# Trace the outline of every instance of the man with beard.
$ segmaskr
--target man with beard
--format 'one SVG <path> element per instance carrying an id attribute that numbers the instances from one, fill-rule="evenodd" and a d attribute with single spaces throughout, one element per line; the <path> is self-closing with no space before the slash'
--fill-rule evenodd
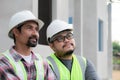
<path id="1" fill-rule="evenodd" d="M 60 20 L 55 20 L 48 26 L 47 31 L 47 40 L 49 45 L 53 50 L 55 53 L 50 55 L 50 56 L 47 57 L 48 61 L 52 68 L 55 75 L 56 75 L 57 79 L 58 80 L 99 80 L 95 70 L 92 63 L 88 60 L 85 58 L 81 56 L 77 56 L 73 54 L 73 52 L 75 48 L 75 41 L 73 35 L 73 27 L 72 25 Z"/>
<path id="2" fill-rule="evenodd" d="M 13 15 L 11 18 L 9 26 L 9 31 L 8 36 L 14 40 L 14 44 L 16 44 L 13 46 L 8 50 L 2 53 L 0 57 L 0 80 L 54 80 L 54 75 L 51 69 L 48 65 L 46 61 L 42 59 L 42 58 L 39 54 L 35 54 L 32 50 L 32 47 L 35 47 L 37 45 L 39 36 L 39 31 L 40 29 L 44 24 L 41 20 L 37 19 L 29 10 L 25 10 L 20 12 L 19 12 Z"/>

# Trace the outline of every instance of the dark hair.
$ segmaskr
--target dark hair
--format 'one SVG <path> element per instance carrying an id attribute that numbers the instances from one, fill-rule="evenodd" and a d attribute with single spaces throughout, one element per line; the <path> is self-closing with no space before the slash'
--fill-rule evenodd
<path id="1" fill-rule="evenodd" d="M 20 33 L 21 31 L 21 29 L 24 24 L 18 24 L 16 27 L 16 28 Z M 13 33 L 13 38 L 15 44 L 16 40 L 15 35 Z"/>

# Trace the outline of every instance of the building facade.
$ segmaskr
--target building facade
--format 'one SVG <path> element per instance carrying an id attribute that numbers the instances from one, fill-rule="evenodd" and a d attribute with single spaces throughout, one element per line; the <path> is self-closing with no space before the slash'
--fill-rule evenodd
<path id="1" fill-rule="evenodd" d="M 38 53 L 39 53 L 44 57 L 45 57 L 51 53 L 53 53 L 53 52 L 49 47 L 47 44 L 46 38 L 45 33 L 46 35 L 46 29 L 50 22 L 55 19 L 61 19 L 69 23 L 72 23 L 74 26 L 74 35 L 76 42 L 76 49 L 74 53 L 80 55 L 84 56 L 89 59 L 94 63 L 97 72 L 100 77 L 101 80 L 112 80 L 112 53 L 111 34 L 111 17 L 110 19 L 111 13 L 110 4 L 107 4 L 107 1 L 103 0 L 11 0 L 13 1 L 5 0 L 1 0 L 0 3 L 0 11 L 1 9 L 0 16 L 0 34 L 1 38 L 0 45 L 0 52 L 2 52 L 4 51 L 13 45 L 13 41 L 8 37 L 8 28 L 10 17 L 15 13 L 19 11 L 27 9 L 27 10 L 31 10 L 34 14 L 45 22 L 45 25 L 40 32 L 40 36 L 39 45 L 33 50 Z"/>

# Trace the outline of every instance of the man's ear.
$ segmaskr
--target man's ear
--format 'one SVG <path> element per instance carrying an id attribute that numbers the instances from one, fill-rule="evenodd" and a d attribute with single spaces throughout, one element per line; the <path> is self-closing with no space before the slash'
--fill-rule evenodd
<path id="1" fill-rule="evenodd" d="M 14 28 L 12 31 L 15 36 L 19 36 L 19 32 L 20 33 L 17 28 Z"/>
<path id="2" fill-rule="evenodd" d="M 54 45 L 53 43 L 49 43 L 50 48 L 54 50 L 55 50 Z"/>

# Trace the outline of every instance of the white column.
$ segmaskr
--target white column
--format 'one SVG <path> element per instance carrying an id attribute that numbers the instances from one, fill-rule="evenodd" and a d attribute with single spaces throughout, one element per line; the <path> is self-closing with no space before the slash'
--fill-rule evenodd
<path id="1" fill-rule="evenodd" d="M 76 48 L 75 53 L 77 54 L 81 54 L 82 56 L 83 52 L 83 43 L 82 45 L 83 41 L 83 28 L 82 30 L 83 24 L 83 20 L 82 16 L 83 16 L 82 12 L 83 8 L 82 5 L 83 7 L 82 2 L 82 0 L 75 0 L 74 3 L 74 16 L 73 20 L 74 30 L 74 35 L 76 42 Z"/>
<path id="2" fill-rule="evenodd" d="M 32 0 L 32 11 L 37 18 L 38 16 L 38 0 Z"/>
<path id="3" fill-rule="evenodd" d="M 55 19 L 60 19 L 65 21 L 68 22 L 68 14 L 69 10 L 68 5 L 69 1 L 68 3 L 69 0 L 52 0 L 52 17 L 53 21 Z"/>

